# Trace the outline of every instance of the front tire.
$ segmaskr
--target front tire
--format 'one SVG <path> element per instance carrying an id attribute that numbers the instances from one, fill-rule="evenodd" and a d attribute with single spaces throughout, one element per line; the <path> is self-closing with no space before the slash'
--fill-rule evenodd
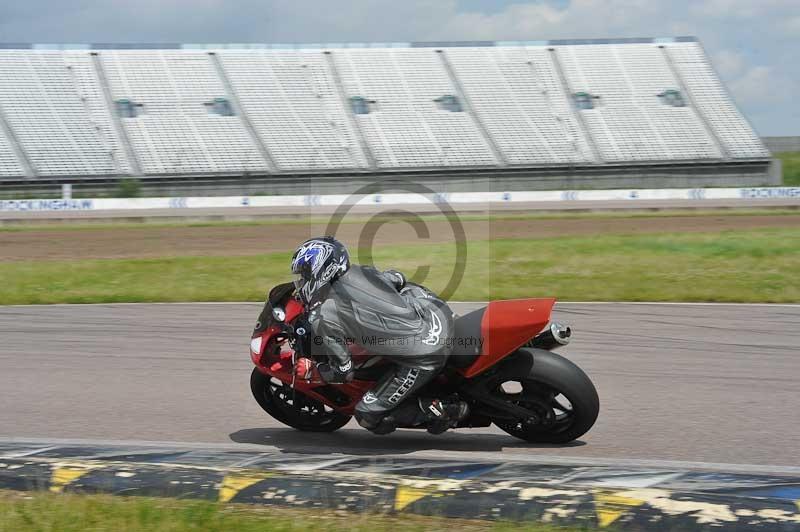
<path id="1" fill-rule="evenodd" d="M 284 424 L 301 431 L 318 432 L 332 432 L 344 426 L 350 421 L 351 417 L 334 411 L 321 402 L 266 375 L 254 368 L 250 380 L 251 390 L 255 399 L 264 411 L 277 420 Z"/>
<path id="2" fill-rule="evenodd" d="M 571 442 L 586 433 L 594 424 L 599 413 L 599 397 L 593 384 L 586 374 L 576 365 L 567 359 L 549 351 L 524 348 L 518 351 L 516 355 L 533 357 L 533 365 L 528 375 L 515 381 L 511 379 L 507 382 L 518 382 L 521 390 L 510 393 L 504 390 L 505 382 L 496 391 L 505 399 L 513 403 L 535 411 L 539 414 L 540 423 L 527 423 L 523 421 L 496 421 L 495 424 L 504 431 L 516 437 L 529 442 L 561 444 Z"/>

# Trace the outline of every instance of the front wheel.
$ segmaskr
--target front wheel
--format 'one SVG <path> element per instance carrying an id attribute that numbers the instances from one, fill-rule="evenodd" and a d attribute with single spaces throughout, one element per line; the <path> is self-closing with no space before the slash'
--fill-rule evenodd
<path id="1" fill-rule="evenodd" d="M 250 381 L 251 390 L 255 399 L 263 410 L 282 423 L 298 430 L 313 432 L 332 432 L 344 426 L 350 421 L 351 417 L 337 412 L 320 402 L 295 389 L 293 389 L 282 382 L 261 373 L 258 369 L 254 368 Z"/>
<path id="2" fill-rule="evenodd" d="M 537 413 L 534 420 L 495 421 L 496 425 L 507 433 L 529 442 L 561 444 L 571 442 L 584 434 L 595 424 L 599 411 L 599 399 L 596 389 L 586 374 L 576 365 L 567 359 L 549 351 L 537 349 L 519 349 L 519 356 L 533 356 L 533 365 L 527 376 L 503 382 L 495 391 L 495 395 L 507 401 Z"/>

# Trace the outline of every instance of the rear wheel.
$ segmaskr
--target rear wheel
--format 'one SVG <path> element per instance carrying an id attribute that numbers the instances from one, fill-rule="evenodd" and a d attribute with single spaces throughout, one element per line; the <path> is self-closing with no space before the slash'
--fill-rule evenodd
<path id="1" fill-rule="evenodd" d="M 494 421 L 497 426 L 511 435 L 530 442 L 563 444 L 575 440 L 587 432 L 594 424 L 599 412 L 599 399 L 595 388 L 588 376 L 577 366 L 570 361 L 552 352 L 536 349 L 522 349 L 521 351 L 534 358 L 532 369 L 524 378 L 503 382 L 495 391 L 496 395 L 509 402 L 532 411 L 536 414 L 532 419 L 511 421 Z"/>
<path id="2" fill-rule="evenodd" d="M 282 423 L 298 430 L 316 432 L 332 432 L 346 425 L 350 421 L 351 416 L 340 414 L 321 402 L 297 390 L 293 389 L 277 379 L 265 375 L 254 368 L 250 380 L 251 390 L 255 399 L 263 410 Z"/>

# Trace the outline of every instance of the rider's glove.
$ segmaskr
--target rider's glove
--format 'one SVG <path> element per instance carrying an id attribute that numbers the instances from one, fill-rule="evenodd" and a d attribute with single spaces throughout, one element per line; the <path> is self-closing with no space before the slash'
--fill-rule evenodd
<path id="1" fill-rule="evenodd" d="M 321 363 L 316 367 L 322 379 L 329 384 L 342 384 L 352 381 L 354 374 L 352 361 L 348 361 L 345 365 L 341 365 L 326 363 Z"/>
<path id="2" fill-rule="evenodd" d="M 294 368 L 295 376 L 300 379 L 305 380 L 310 380 L 313 375 L 313 369 L 314 365 L 312 360 L 308 358 L 300 357 L 297 361 Z"/>

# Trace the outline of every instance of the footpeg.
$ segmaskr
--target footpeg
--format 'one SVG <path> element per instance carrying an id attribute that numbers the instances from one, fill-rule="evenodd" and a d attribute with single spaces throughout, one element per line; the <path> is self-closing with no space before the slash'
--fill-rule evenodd
<path id="1" fill-rule="evenodd" d="M 469 413 L 469 408 L 466 402 L 462 401 L 443 401 L 436 399 L 420 399 L 419 404 L 420 408 L 427 417 L 428 421 L 426 427 L 429 433 L 434 434 L 441 434 L 450 428 L 454 428 L 459 422 L 467 417 Z"/>

